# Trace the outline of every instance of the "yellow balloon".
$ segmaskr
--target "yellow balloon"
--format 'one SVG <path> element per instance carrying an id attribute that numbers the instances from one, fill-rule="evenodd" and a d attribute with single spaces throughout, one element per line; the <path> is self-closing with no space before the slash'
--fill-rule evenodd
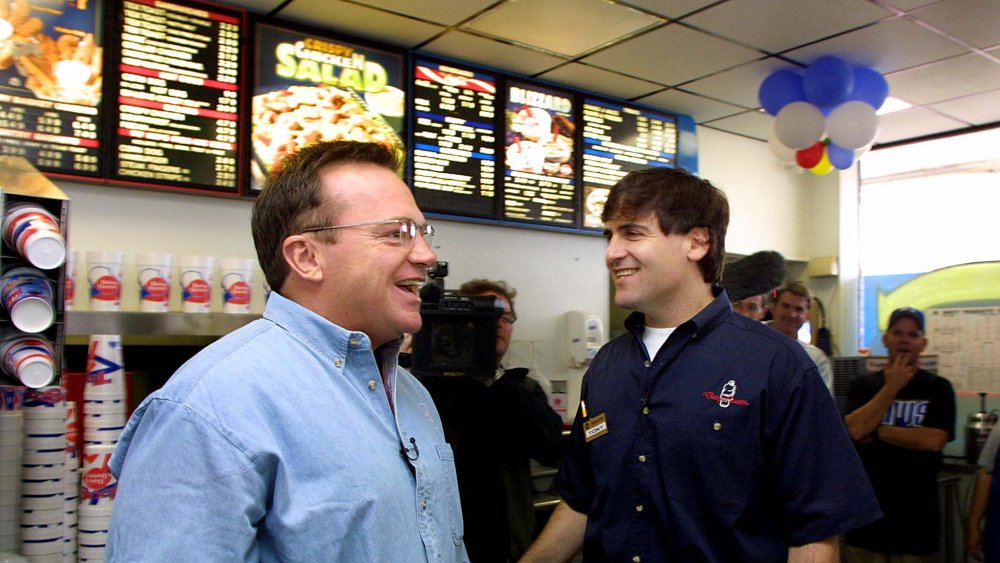
<path id="1" fill-rule="evenodd" d="M 827 149 L 824 146 L 823 154 L 820 161 L 813 167 L 808 170 L 814 174 L 821 176 L 830 173 L 834 168 L 833 164 L 830 162 Z"/>

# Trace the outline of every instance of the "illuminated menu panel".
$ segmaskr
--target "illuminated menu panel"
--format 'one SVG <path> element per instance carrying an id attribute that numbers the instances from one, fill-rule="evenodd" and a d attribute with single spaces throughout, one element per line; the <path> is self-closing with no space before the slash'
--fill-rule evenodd
<path id="1" fill-rule="evenodd" d="M 496 81 L 495 76 L 437 63 L 417 60 L 414 70 L 413 185 L 418 204 L 426 211 L 486 217 L 495 217 L 496 154 L 497 134 Z"/>
<path id="2" fill-rule="evenodd" d="M 114 176 L 120 179 L 236 192 L 238 188 L 238 155 L 240 91 L 240 40 L 244 19 L 242 13 L 194 4 L 149 0 L 127 0 L 123 2 L 117 101 L 118 107 Z"/>
<path id="3" fill-rule="evenodd" d="M 404 149 L 401 137 L 406 105 L 402 54 L 363 46 L 327 36 L 320 36 L 295 29 L 260 23 L 257 27 L 256 75 L 257 79 L 252 106 L 252 189 L 258 192 L 268 171 L 298 149 L 315 141 L 346 140 L 377 142 L 396 149 L 403 160 Z"/>
<path id="4" fill-rule="evenodd" d="M 674 167 L 677 150 L 677 120 L 675 116 L 651 111 L 645 109 L 592 99 L 584 99 L 582 111 L 583 131 L 582 135 L 583 151 L 582 157 L 584 216 L 583 227 L 588 228 L 602 228 L 601 215 L 611 187 L 629 172 L 654 167 Z"/>
<path id="5" fill-rule="evenodd" d="M 505 114 L 504 219 L 542 223 L 575 227 L 578 214 L 576 191 L 574 147 L 575 129 L 572 95 L 566 92 L 530 84 L 509 81 L 506 89 Z"/>
<path id="6" fill-rule="evenodd" d="M 4 9 L 0 23 L 0 139 L 0 155 L 24 157 L 42 170 L 75 175 L 96 176 L 101 172 L 100 129 L 98 115 L 102 90 L 103 49 L 101 45 L 101 10 L 98 2 L 82 0 L 0 0 L 0 4 Z"/>

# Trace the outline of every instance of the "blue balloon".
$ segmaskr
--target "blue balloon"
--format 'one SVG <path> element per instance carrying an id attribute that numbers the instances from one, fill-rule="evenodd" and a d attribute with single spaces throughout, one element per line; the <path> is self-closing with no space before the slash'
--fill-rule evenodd
<path id="1" fill-rule="evenodd" d="M 841 147 L 832 143 L 829 143 L 826 148 L 829 161 L 837 170 L 845 170 L 851 167 L 854 161 L 854 152 L 853 150 Z"/>
<path id="2" fill-rule="evenodd" d="M 789 70 L 778 70 L 770 75 L 764 80 L 759 89 L 759 99 L 762 106 L 768 114 L 774 116 L 784 107 L 790 103 L 805 100 L 805 96 L 802 84 L 802 77 L 796 72 Z"/>
<path id="3" fill-rule="evenodd" d="M 812 63 L 806 70 L 803 77 L 803 90 L 807 101 L 820 108 L 828 108 L 836 106 L 845 101 L 853 86 L 853 73 L 850 66 L 846 62 L 839 58 L 831 56 L 825 56 Z"/>
<path id="4" fill-rule="evenodd" d="M 885 78 L 879 73 L 872 69 L 864 67 L 857 67 L 853 69 L 853 87 L 848 95 L 848 99 L 862 101 L 869 104 L 877 110 L 882 106 L 888 96 L 889 90 L 889 85 Z"/>

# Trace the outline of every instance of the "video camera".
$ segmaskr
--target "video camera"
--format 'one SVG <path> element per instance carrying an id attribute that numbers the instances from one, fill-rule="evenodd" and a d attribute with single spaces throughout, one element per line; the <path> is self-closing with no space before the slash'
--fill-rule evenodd
<path id="1" fill-rule="evenodd" d="M 419 377 L 467 375 L 482 377 L 492 377 L 496 367 L 496 320 L 504 311 L 502 303 L 492 296 L 462 296 L 444 289 L 444 279 L 448 274 L 448 263 L 440 261 L 428 271 L 429 281 L 420 289 L 422 328 L 414 335 L 410 371 Z"/>

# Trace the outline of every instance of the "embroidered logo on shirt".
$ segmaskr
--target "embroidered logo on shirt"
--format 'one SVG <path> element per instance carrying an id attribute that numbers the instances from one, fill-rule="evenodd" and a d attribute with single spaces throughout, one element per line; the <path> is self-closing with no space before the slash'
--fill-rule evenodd
<path id="1" fill-rule="evenodd" d="M 712 401 L 717 402 L 720 407 L 724 408 L 728 408 L 731 404 L 743 406 L 750 405 L 749 401 L 735 398 L 737 387 L 735 380 L 729 380 L 722 388 L 721 392 L 718 394 L 708 391 L 704 392 L 703 396 Z"/>

